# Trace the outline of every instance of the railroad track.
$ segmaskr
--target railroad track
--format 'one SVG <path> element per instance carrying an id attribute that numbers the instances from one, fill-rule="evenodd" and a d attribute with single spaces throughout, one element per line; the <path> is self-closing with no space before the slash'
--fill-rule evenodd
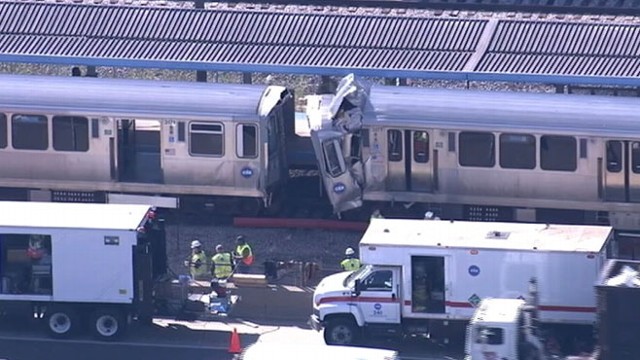
<path id="1" fill-rule="evenodd" d="M 497 12 L 514 12 L 582 15 L 611 15 L 640 16 L 640 0 L 343 0 L 254 0 L 250 2 L 259 5 L 301 5 L 318 7 L 320 11 L 324 7 L 344 7 L 351 8 L 366 7 L 392 9 L 422 9 L 458 11 Z M 196 3 L 196 7 L 202 7 L 209 0 L 183 0 Z M 226 3 L 233 4 L 241 2 L 232 1 Z"/>

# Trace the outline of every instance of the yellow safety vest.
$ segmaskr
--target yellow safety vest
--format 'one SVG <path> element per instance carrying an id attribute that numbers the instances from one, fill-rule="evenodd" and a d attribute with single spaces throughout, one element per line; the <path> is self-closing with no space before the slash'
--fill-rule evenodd
<path id="1" fill-rule="evenodd" d="M 190 262 L 190 272 L 193 278 L 205 275 L 207 272 L 207 261 L 206 254 L 202 250 L 199 254 L 192 254 Z M 199 266 L 196 264 L 200 264 Z"/>
<path id="2" fill-rule="evenodd" d="M 240 256 L 242 256 L 242 262 L 246 265 L 250 265 L 252 264 L 254 259 L 251 248 L 248 244 L 244 244 L 242 245 L 238 245 L 236 249 L 236 253 Z M 249 249 L 249 255 L 245 257 L 243 254 L 245 249 Z"/>
<path id="3" fill-rule="evenodd" d="M 360 260 L 356 258 L 348 258 L 350 259 L 346 259 L 341 262 L 341 267 L 346 271 L 353 271 L 359 269 L 361 266 Z"/>
<path id="4" fill-rule="evenodd" d="M 218 253 L 212 257 L 212 261 L 215 266 L 214 269 L 214 274 L 216 278 L 221 279 L 227 278 L 231 276 L 232 272 L 231 254 L 227 252 L 225 253 Z"/>

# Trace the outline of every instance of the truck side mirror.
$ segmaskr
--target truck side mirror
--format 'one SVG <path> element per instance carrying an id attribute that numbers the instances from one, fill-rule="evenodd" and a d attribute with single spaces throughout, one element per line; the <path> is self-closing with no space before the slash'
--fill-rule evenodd
<path id="1" fill-rule="evenodd" d="M 354 296 L 359 296 L 361 292 L 361 283 L 360 279 L 356 279 L 354 285 L 353 297 Z"/>

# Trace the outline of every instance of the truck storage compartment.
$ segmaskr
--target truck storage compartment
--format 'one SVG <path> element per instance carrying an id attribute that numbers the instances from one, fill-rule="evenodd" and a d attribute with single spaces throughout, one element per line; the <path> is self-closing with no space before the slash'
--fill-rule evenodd
<path id="1" fill-rule="evenodd" d="M 604 268 L 596 285 L 598 308 L 598 334 L 600 346 L 600 360 L 640 359 L 640 341 L 637 340 L 640 333 L 640 279 L 637 274 L 640 269 L 640 261 L 609 260 Z"/>

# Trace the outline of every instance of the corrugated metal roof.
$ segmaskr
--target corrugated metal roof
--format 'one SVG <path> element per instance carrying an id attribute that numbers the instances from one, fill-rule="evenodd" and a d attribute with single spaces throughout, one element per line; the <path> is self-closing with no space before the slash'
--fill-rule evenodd
<path id="1" fill-rule="evenodd" d="M 622 25 L 604 20 L 578 23 L 544 20 L 519 20 L 453 17 L 429 15 L 371 14 L 347 14 L 269 9 L 238 9 L 218 8 L 205 10 L 178 8 L 0 1 L 0 61 L 135 67 L 173 68 L 197 70 L 333 74 L 338 75 L 349 73 L 370 76 L 464 79 L 470 80 L 537 81 L 564 83 L 581 82 L 638 85 L 640 68 L 640 26 Z"/>
<path id="2" fill-rule="evenodd" d="M 619 24 L 596 24 L 522 21 L 501 21 L 498 25 L 491 42 L 476 70 L 484 72 L 501 72 L 542 74 L 555 73 L 573 75 L 635 77 L 640 76 L 640 26 Z"/>
<path id="3" fill-rule="evenodd" d="M 108 6 L 26 3 L 5 3 L 0 3 L 0 14 L 5 21 L 0 23 L 0 51 L 4 54 L 27 55 L 53 55 L 80 58 L 95 58 L 155 61 L 202 62 L 204 67 L 210 68 L 214 64 L 227 63 L 338 67 L 437 70 L 455 71 L 463 68 L 469 56 L 473 53 L 486 21 L 479 20 L 425 19 L 405 17 L 357 16 L 250 11 L 175 9 Z"/>

